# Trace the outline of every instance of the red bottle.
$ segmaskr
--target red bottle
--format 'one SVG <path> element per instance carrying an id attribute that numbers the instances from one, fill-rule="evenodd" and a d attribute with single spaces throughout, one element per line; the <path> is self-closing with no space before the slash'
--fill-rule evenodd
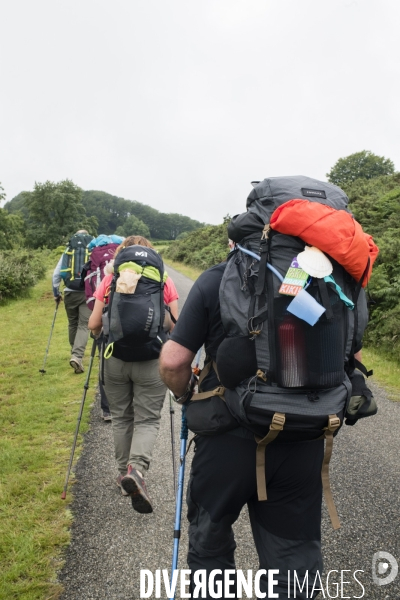
<path id="1" fill-rule="evenodd" d="M 307 383 L 307 375 L 306 358 L 305 343 L 303 327 L 301 320 L 289 314 L 284 316 L 282 323 L 278 325 L 278 361 L 277 378 L 280 386 L 289 388 L 296 387 L 304 387 Z"/>

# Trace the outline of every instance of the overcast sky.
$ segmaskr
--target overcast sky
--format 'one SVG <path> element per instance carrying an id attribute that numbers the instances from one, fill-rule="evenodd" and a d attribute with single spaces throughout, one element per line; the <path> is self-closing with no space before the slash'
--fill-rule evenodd
<path id="1" fill-rule="evenodd" d="M 219 223 L 227 213 L 232 215 L 245 210 L 245 200 L 251 189 L 250 181 L 272 176 L 301 174 L 322 179 L 339 158 L 364 149 L 391 159 L 400 170 L 399 91 L 399 0 L 112 0 L 3 0 L 0 9 L 0 180 L 9 201 L 22 190 L 32 190 L 35 182 L 70 180 L 86 190 L 101 190 L 128 199 L 137 200 L 166 212 L 177 212 L 205 222 Z"/>

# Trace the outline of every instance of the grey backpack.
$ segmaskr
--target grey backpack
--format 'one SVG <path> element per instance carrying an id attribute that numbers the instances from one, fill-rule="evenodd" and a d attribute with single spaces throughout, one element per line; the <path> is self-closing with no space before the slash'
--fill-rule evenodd
<path id="1" fill-rule="evenodd" d="M 282 234 L 269 228 L 270 218 L 275 209 L 292 199 L 303 199 L 348 212 L 348 198 L 338 186 L 305 177 L 298 176 L 272 178 L 256 183 L 247 200 L 247 212 L 233 218 L 228 228 L 229 238 L 236 242 L 236 249 L 230 253 L 220 288 L 221 317 L 226 335 L 218 350 L 216 364 L 219 379 L 224 388 L 224 398 L 230 411 L 239 422 L 255 433 L 258 444 L 257 457 L 258 499 L 266 499 L 264 459 L 265 447 L 279 435 L 281 441 L 303 441 L 327 438 L 325 492 L 329 487 L 328 464 L 334 436 L 343 422 L 352 393 L 351 377 L 356 367 L 364 369 L 354 358 L 368 320 L 366 298 L 360 282 L 355 281 L 338 262 L 329 257 L 333 268 L 330 277 L 307 279 L 304 291 L 322 313 L 313 325 L 291 311 L 295 296 L 282 293 L 282 282 L 299 254 L 305 250 L 306 243 L 298 237 Z M 335 527 L 339 526 L 331 498 L 328 503 Z"/>

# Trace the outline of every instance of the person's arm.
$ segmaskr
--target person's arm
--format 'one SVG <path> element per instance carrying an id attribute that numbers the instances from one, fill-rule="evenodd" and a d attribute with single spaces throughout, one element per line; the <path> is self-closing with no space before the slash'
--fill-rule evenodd
<path id="1" fill-rule="evenodd" d="M 191 365 L 196 353 L 204 344 L 209 334 L 211 314 L 217 318 L 219 314 L 219 288 L 223 270 L 219 268 L 209 270 L 202 274 L 192 287 L 180 315 L 176 326 L 171 335 L 171 339 L 164 344 L 160 357 L 160 371 L 162 379 L 177 398 L 183 396 L 187 390 L 192 376 L 192 370 Z"/>
<path id="2" fill-rule="evenodd" d="M 164 300 L 165 304 L 169 307 L 170 313 L 176 321 L 178 318 L 178 300 L 179 296 L 174 283 L 172 279 L 168 275 L 164 288 Z M 170 318 L 170 325 L 169 332 L 171 332 L 175 325 Z"/>
<path id="3" fill-rule="evenodd" d="M 187 389 L 191 378 L 192 372 L 191 366 L 195 353 L 174 341 L 169 339 L 164 345 L 160 357 L 160 370 L 161 378 L 170 390 L 174 393 L 177 398 L 183 396 Z"/>
<path id="4" fill-rule="evenodd" d="M 102 326 L 102 316 L 103 310 L 105 303 L 96 298 L 93 310 L 88 322 L 88 328 L 92 331 L 93 335 L 97 336 L 101 332 Z"/>
<path id="5" fill-rule="evenodd" d="M 53 273 L 52 282 L 53 292 L 54 298 L 57 303 L 61 301 L 62 297 L 59 290 L 60 284 L 61 282 L 61 278 L 60 271 L 61 273 L 62 256 L 61 256 L 55 268 Z"/>

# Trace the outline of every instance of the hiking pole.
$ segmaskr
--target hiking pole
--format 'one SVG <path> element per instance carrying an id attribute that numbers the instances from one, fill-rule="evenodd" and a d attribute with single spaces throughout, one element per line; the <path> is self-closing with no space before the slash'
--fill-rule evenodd
<path id="1" fill-rule="evenodd" d="M 174 542 L 172 562 L 171 581 L 171 591 L 172 595 L 170 600 L 175 600 L 175 589 L 173 586 L 174 580 L 174 574 L 177 570 L 180 534 L 181 518 L 183 498 L 183 491 L 185 468 L 186 449 L 188 434 L 188 430 L 186 418 L 186 407 L 183 403 L 182 408 L 181 432 L 180 435 L 181 442 L 180 453 L 180 463 L 178 481 L 178 491 L 176 497 L 175 525 L 174 528 Z M 192 372 L 197 373 L 198 371 L 201 353 L 201 347 L 196 356 L 196 365 Z M 192 375 L 192 387 L 194 388 L 197 380 Z M 176 578 L 175 580 L 175 586 L 176 588 Z"/>
<path id="2" fill-rule="evenodd" d="M 59 305 L 61 300 L 56 302 L 56 306 L 51 327 L 46 350 L 43 364 L 42 369 L 39 369 L 39 371 L 42 375 L 46 373 L 45 369 L 44 369 L 46 362 L 49 348 L 53 330 L 56 318 Z"/>
<path id="3" fill-rule="evenodd" d="M 88 388 L 89 388 L 89 381 L 93 362 L 96 350 L 97 342 L 94 338 L 93 342 L 88 369 L 86 380 L 84 386 L 84 390 L 83 394 L 80 408 L 78 416 L 72 448 L 68 467 L 65 480 L 64 487 L 63 491 L 61 495 L 61 499 L 66 499 L 66 495 L 68 484 L 69 477 L 72 465 L 76 444 L 85 401 Z"/>
<path id="4" fill-rule="evenodd" d="M 174 422 L 174 418 L 175 410 L 174 410 L 172 393 L 169 389 L 170 405 L 170 414 L 171 434 L 172 456 L 173 479 L 174 487 L 174 491 L 175 499 L 177 493 L 176 470 L 175 447 Z"/>
<path id="5" fill-rule="evenodd" d="M 174 575 L 177 569 L 179 548 L 180 532 L 183 495 L 183 490 L 185 466 L 185 461 L 186 447 L 188 435 L 188 431 L 186 417 L 186 408 L 183 404 L 182 409 L 181 434 L 180 435 L 181 442 L 180 453 L 180 463 L 178 481 L 178 491 L 176 497 L 175 525 L 174 528 L 174 540 L 171 577 L 171 589 L 172 595 L 170 600 L 175 600 L 175 589 L 173 589 Z"/>

